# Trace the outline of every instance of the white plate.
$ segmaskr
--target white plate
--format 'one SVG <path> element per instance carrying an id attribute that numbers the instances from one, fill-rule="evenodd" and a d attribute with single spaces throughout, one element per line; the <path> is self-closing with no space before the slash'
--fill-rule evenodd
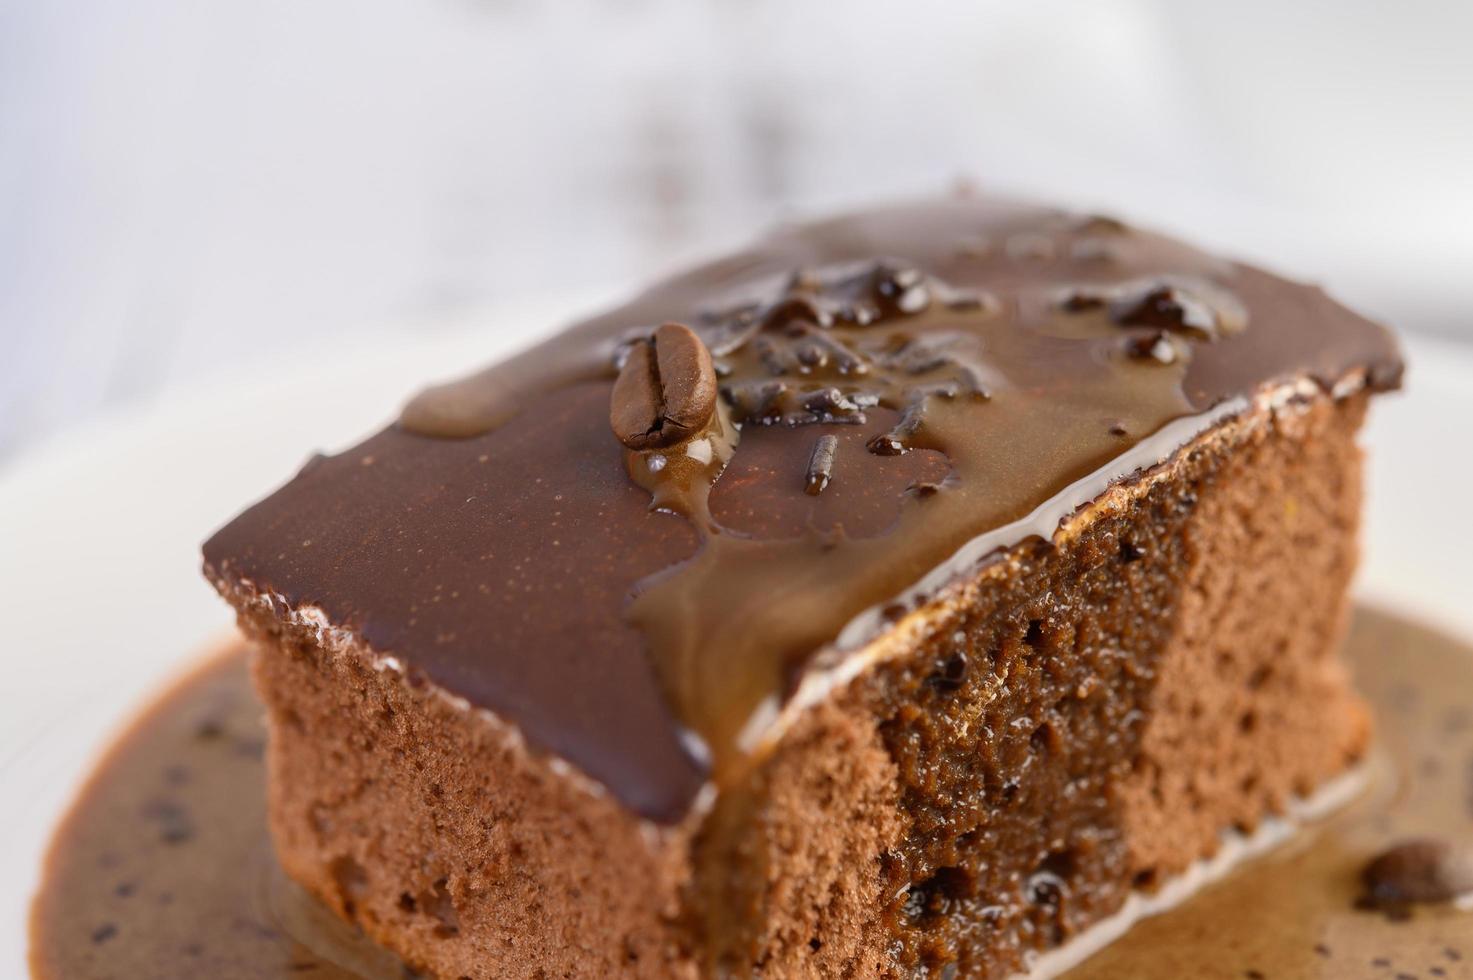
<path id="1" fill-rule="evenodd" d="M 428 343 L 343 357 L 341 352 L 294 352 L 291 369 L 271 377 L 247 377 L 75 431 L 12 465 L 0 479 L 0 604 L 6 637 L 0 683 L 0 922 L 0 976 L 25 976 L 26 912 L 49 831 L 100 748 L 162 681 L 231 629 L 231 615 L 198 576 L 198 545 L 239 508 L 289 476 L 313 448 L 342 448 L 369 430 L 425 379 L 462 372 L 532 337 L 521 325 L 562 323 L 566 307 L 501 315 Z M 1367 438 L 1373 455 L 1367 553 L 1359 588 L 1473 638 L 1473 591 L 1465 565 L 1473 543 L 1464 497 L 1473 485 L 1473 353 L 1421 342 L 1409 345 L 1409 392 L 1380 403 Z"/>

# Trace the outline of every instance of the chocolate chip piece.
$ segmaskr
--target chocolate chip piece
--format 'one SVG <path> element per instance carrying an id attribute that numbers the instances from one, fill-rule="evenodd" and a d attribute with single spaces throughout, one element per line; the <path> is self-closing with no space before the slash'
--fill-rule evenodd
<path id="1" fill-rule="evenodd" d="M 872 273 L 874 291 L 884 312 L 905 315 L 917 314 L 928 308 L 931 302 L 931 292 L 923 275 L 917 268 L 879 262 Z"/>
<path id="2" fill-rule="evenodd" d="M 894 456 L 903 455 L 907 448 L 901 439 L 891 432 L 873 436 L 867 443 L 867 450 L 875 455 L 888 456 Z"/>
<path id="3" fill-rule="evenodd" d="M 837 449 L 837 437 L 831 434 L 825 434 L 817 440 L 810 458 L 805 480 L 805 492 L 815 497 L 824 490 L 831 480 L 835 454 Z"/>
<path id="4" fill-rule="evenodd" d="M 1123 295 L 1110 304 L 1110 316 L 1116 322 L 1122 324 L 1194 331 L 1210 337 L 1218 332 L 1217 316 L 1206 302 L 1175 285 L 1161 283 Z"/>
<path id="5" fill-rule="evenodd" d="M 717 385 L 710 354 L 700 338 L 686 326 L 669 322 L 659 327 L 649 339 L 634 344 L 613 387 L 610 412 L 611 427 L 622 444 L 631 449 L 644 450 L 669 446 L 685 440 L 705 427 L 714 413 Z"/>
<path id="6" fill-rule="evenodd" d="M 1099 289 L 1089 288 L 1077 288 L 1065 291 L 1058 299 L 1057 304 L 1059 308 L 1067 312 L 1076 313 L 1102 308 L 1106 305 L 1107 298 Z"/>
<path id="7" fill-rule="evenodd" d="M 1367 891 L 1359 903 L 1362 907 L 1389 908 L 1417 903 L 1431 903 L 1449 901 L 1466 894 L 1473 894 L 1473 848 L 1459 847 L 1441 839 L 1414 839 L 1394 845 L 1373 858 L 1362 871 L 1362 879 Z"/>
<path id="8" fill-rule="evenodd" d="M 1105 307 L 1111 320 L 1118 325 L 1147 327 L 1187 334 L 1197 339 L 1211 340 L 1240 331 L 1247 326 L 1247 312 L 1233 294 L 1214 284 L 1185 277 L 1167 277 L 1127 282 L 1113 287 L 1084 286 L 1067 289 L 1059 295 L 1056 305 L 1065 312 L 1080 313 Z"/>
<path id="9" fill-rule="evenodd" d="M 822 328 L 827 328 L 833 325 L 833 314 L 814 298 L 806 295 L 791 295 L 781 300 L 765 312 L 762 319 L 763 328 L 772 331 L 779 331 L 799 325 L 815 325 Z"/>
<path id="10" fill-rule="evenodd" d="M 802 407 L 817 419 L 825 421 L 863 422 L 863 416 L 859 411 L 859 406 L 836 387 L 827 386 L 808 393 L 802 400 Z"/>
<path id="11" fill-rule="evenodd" d="M 842 375 L 863 375 L 869 373 L 869 367 L 862 358 L 847 346 L 827 333 L 814 331 L 805 338 L 805 342 L 820 352 L 822 364 L 829 364 Z M 800 347 L 800 362 L 803 355 Z"/>
<path id="12" fill-rule="evenodd" d="M 924 421 L 925 408 L 924 399 L 918 399 L 907 407 L 894 427 L 888 432 L 874 436 L 866 443 L 868 451 L 876 455 L 887 456 L 903 455 L 909 448 L 909 442 L 919 430 Z"/>
<path id="13" fill-rule="evenodd" d="M 1110 317 L 1119 324 L 1150 326 L 1191 334 L 1210 340 L 1242 331 L 1247 326 L 1248 313 L 1234 294 L 1209 282 L 1187 282 L 1159 281 L 1124 290 L 1110 305 Z"/>
<path id="14" fill-rule="evenodd" d="M 1165 331 L 1155 331 L 1148 334 L 1130 337 L 1126 343 L 1126 350 L 1129 356 L 1138 360 L 1149 360 L 1163 365 L 1175 363 L 1178 359 L 1179 353 L 1175 345 Z"/>

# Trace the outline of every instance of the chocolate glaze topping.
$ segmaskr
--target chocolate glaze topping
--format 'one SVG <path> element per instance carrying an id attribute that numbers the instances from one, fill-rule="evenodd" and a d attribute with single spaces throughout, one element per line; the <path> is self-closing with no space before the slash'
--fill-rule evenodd
<path id="1" fill-rule="evenodd" d="M 1381 389 L 1398 384 L 1401 362 L 1388 333 L 1309 288 L 1106 219 L 973 198 L 896 207 L 780 230 L 747 251 L 666 281 L 627 304 L 474 376 L 421 393 L 397 423 L 348 453 L 322 460 L 219 532 L 204 548 L 212 576 L 311 606 L 445 688 L 516 723 L 533 743 L 574 763 L 638 812 L 662 822 L 680 818 L 706 779 L 730 780 L 759 748 L 768 724 L 805 675 L 882 629 L 898 598 L 918 602 L 917 582 L 935 584 L 975 566 L 978 538 L 989 552 L 1053 530 L 1057 507 L 1163 458 L 1265 384 L 1306 376 L 1328 389 L 1351 377 Z"/>

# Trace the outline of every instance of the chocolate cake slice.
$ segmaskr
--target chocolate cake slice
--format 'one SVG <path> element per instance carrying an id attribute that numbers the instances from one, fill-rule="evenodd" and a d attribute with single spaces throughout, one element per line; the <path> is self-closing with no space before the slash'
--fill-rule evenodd
<path id="1" fill-rule="evenodd" d="M 285 870 L 342 915 L 434 977 L 1006 977 L 1177 875 L 1351 768 L 1367 747 L 1368 718 L 1337 659 L 1356 549 L 1361 463 L 1355 440 L 1370 394 L 1399 384 L 1400 358 L 1388 334 L 1317 291 L 1107 219 L 975 198 L 882 209 L 779 231 L 749 250 L 679 276 L 504 363 L 416 397 L 392 426 L 342 455 L 320 458 L 205 544 L 205 571 L 259 644 L 254 677 L 269 713 L 270 824 Z"/>

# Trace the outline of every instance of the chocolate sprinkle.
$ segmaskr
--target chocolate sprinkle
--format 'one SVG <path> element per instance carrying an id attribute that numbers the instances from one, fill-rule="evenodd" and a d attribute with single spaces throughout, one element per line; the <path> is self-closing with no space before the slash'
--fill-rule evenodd
<path id="1" fill-rule="evenodd" d="M 828 486 L 831 478 L 837 444 L 837 436 L 826 434 L 818 438 L 814 446 L 805 478 L 805 492 L 812 496 L 817 496 Z"/>

